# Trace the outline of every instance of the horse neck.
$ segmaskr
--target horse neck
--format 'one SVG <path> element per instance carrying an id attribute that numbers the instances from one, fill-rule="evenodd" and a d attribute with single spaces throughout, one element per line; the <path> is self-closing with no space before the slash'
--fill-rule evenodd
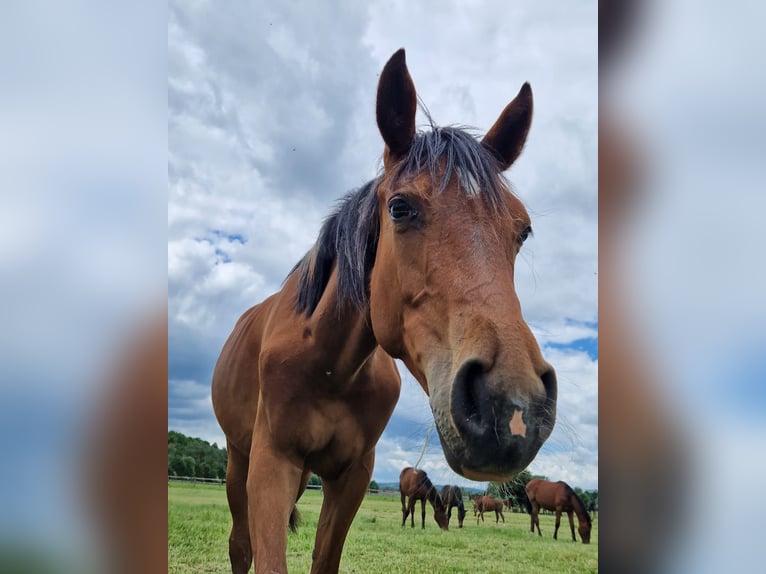
<path id="1" fill-rule="evenodd" d="M 576 493 L 572 492 L 570 499 L 574 511 L 577 516 L 579 521 L 582 522 L 590 523 L 591 521 L 589 514 L 588 514 L 584 504 L 577 495 Z"/>
<path id="2" fill-rule="evenodd" d="M 431 480 L 426 479 L 424 485 L 427 489 L 427 496 L 429 501 L 434 508 L 435 509 L 443 511 L 445 510 L 444 504 L 437 490 L 430 481 Z"/>
<path id="3" fill-rule="evenodd" d="M 343 304 L 337 299 L 337 267 L 332 273 L 324 294 L 308 322 L 308 329 L 312 336 L 312 343 L 318 354 L 326 364 L 326 371 L 330 371 L 339 376 L 351 376 L 370 356 L 377 347 L 377 343 L 373 334 L 369 314 L 369 308 L 359 309 L 347 304 Z"/>

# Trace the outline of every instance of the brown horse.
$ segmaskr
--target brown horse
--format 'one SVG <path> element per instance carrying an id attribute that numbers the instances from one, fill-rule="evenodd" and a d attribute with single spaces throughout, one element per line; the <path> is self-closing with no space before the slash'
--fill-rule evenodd
<path id="1" fill-rule="evenodd" d="M 503 500 L 503 505 L 507 508 L 509 512 L 513 512 L 513 503 L 511 498 L 507 498 Z"/>
<path id="2" fill-rule="evenodd" d="M 532 92 L 526 83 L 481 141 L 462 129 L 433 126 L 429 132 L 415 132 L 417 97 L 402 51 L 394 53 L 380 75 L 377 96 L 377 123 L 385 144 L 382 174 L 347 196 L 322 227 L 316 244 L 288 275 L 280 291 L 244 313 L 224 345 L 213 374 L 212 399 L 216 416 L 227 438 L 228 461 L 226 487 L 233 523 L 228 548 L 234 574 L 246 572 L 254 558 L 256 572 L 286 571 L 287 526 L 294 523 L 294 507 L 313 471 L 323 479 L 324 495 L 315 542 L 312 572 L 337 572 L 346 535 L 369 484 L 374 463 L 374 448 L 398 400 L 401 381 L 393 358 L 401 359 L 428 395 L 446 459 L 455 471 L 473 480 L 505 480 L 527 466 L 551 432 L 555 421 L 556 378 L 523 318 L 513 279 L 515 259 L 531 230 L 530 217 L 519 199 L 510 193 L 502 174 L 520 155 L 532 120 Z"/>
<path id="3" fill-rule="evenodd" d="M 461 489 L 457 486 L 451 485 L 447 485 L 442 488 L 441 495 L 442 500 L 447 510 L 447 514 L 448 524 L 451 517 L 452 508 L 457 506 L 457 513 L 459 524 L 459 528 L 463 528 L 463 523 L 466 512 L 463 502 L 463 499 Z"/>
<path id="4" fill-rule="evenodd" d="M 474 516 L 476 516 L 477 515 L 480 502 L 481 498 L 486 495 L 484 494 L 472 494 L 469 498 L 472 503 L 473 507 Z"/>
<path id="5" fill-rule="evenodd" d="M 434 510 L 434 518 L 440 528 L 447 530 L 449 521 L 445 506 L 439 493 L 427 476 L 426 472 L 412 467 L 406 467 L 401 471 L 399 487 L 402 507 L 402 527 L 404 527 L 407 516 L 411 516 L 411 527 L 414 527 L 414 508 L 417 501 L 421 501 L 421 518 L 422 528 L 425 529 L 425 501 L 429 500 Z"/>
<path id="6" fill-rule="evenodd" d="M 484 523 L 484 512 L 489 512 L 494 511 L 496 515 L 496 525 L 501 517 L 505 523 L 503 512 L 504 502 L 487 495 L 476 498 L 474 501 L 474 507 L 475 515 L 478 511 L 477 522 L 477 526 L 480 520 Z"/>
<path id="7" fill-rule="evenodd" d="M 583 503 L 571 487 L 562 481 L 552 482 L 541 479 L 532 479 L 527 484 L 525 488 L 530 503 L 531 525 L 532 534 L 536 524 L 538 533 L 541 537 L 538 513 L 540 508 L 555 511 L 556 515 L 555 529 L 553 538 L 557 540 L 557 534 L 559 529 L 562 512 L 566 512 L 569 519 L 572 537 L 573 541 L 577 541 L 575 534 L 573 518 L 573 512 L 578 516 L 578 530 L 583 543 L 589 545 L 592 525 L 590 517 Z"/>

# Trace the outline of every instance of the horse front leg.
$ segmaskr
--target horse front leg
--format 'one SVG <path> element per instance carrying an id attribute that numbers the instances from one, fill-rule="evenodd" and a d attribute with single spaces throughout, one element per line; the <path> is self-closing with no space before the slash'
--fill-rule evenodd
<path id="1" fill-rule="evenodd" d="M 556 510 L 556 517 L 555 524 L 554 537 L 553 535 L 554 540 L 557 540 L 557 533 L 559 529 L 560 525 L 561 515 L 562 511 L 559 507 Z"/>
<path id="2" fill-rule="evenodd" d="M 317 528 L 311 574 L 337 573 L 345 540 L 351 524 L 361 504 L 369 485 L 374 465 L 374 450 L 371 450 L 336 479 L 324 483 L 324 496 Z"/>
<path id="3" fill-rule="evenodd" d="M 420 499 L 421 505 L 421 521 L 422 529 L 426 528 L 425 527 L 425 520 L 426 514 L 425 503 L 425 499 Z"/>
<path id="4" fill-rule="evenodd" d="M 304 469 L 296 460 L 292 460 L 272 446 L 267 430 L 256 422 L 250 457 L 250 464 L 247 481 L 248 517 L 251 544 L 255 566 L 255 572 L 287 573 L 286 558 L 287 538 L 290 519 L 301 486 Z"/>
<path id="5" fill-rule="evenodd" d="M 226 493 L 232 519 L 232 527 L 229 539 L 229 554 L 232 574 L 245 574 L 249 571 L 252 561 L 252 553 L 248 522 L 247 480 L 249 461 L 248 456 L 242 454 L 227 444 Z"/>
<path id="6" fill-rule="evenodd" d="M 567 512 L 569 520 L 572 537 L 573 542 L 577 542 L 577 539 L 575 533 L 575 528 L 573 518 L 573 510 L 572 512 L 571 510 Z"/>

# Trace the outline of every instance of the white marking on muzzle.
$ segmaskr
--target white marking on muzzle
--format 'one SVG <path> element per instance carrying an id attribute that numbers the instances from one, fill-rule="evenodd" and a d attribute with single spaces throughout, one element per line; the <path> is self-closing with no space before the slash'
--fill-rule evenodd
<path id="1" fill-rule="evenodd" d="M 509 427 L 512 435 L 519 435 L 526 438 L 526 425 L 523 420 L 522 415 L 522 411 L 516 410 L 513 415 L 509 423 Z"/>

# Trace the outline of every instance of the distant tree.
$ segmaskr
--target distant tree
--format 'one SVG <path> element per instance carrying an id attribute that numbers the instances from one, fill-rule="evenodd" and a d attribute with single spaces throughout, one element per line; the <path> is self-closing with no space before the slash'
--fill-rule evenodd
<path id="1" fill-rule="evenodd" d="M 590 498 L 590 502 L 586 505 L 590 508 L 591 504 L 596 508 L 598 508 L 598 490 L 591 490 L 586 492 Z"/>
<path id="2" fill-rule="evenodd" d="M 195 462 L 193 458 L 187 455 L 180 455 L 170 462 L 170 466 L 174 473 L 178 476 L 192 477 L 195 476 Z"/>
<path id="3" fill-rule="evenodd" d="M 373 492 L 377 492 L 379 489 L 378 483 L 374 480 L 373 479 L 370 483 L 369 487 L 369 491 Z"/>
<path id="4" fill-rule="evenodd" d="M 581 500 L 586 507 L 587 508 L 593 500 L 591 493 L 587 491 L 585 491 L 579 487 L 574 487 L 573 489 L 577 495 Z"/>
<path id="5" fill-rule="evenodd" d="M 489 483 L 488 490 L 489 494 L 497 498 L 506 499 L 511 499 L 515 510 L 526 511 L 526 493 L 524 488 L 527 482 L 535 477 L 527 470 L 524 470 L 519 473 L 512 480 L 501 483 L 495 482 Z"/>
<path id="6" fill-rule="evenodd" d="M 202 478 L 225 478 L 227 459 L 226 449 L 219 448 L 216 444 L 211 445 L 202 439 L 188 437 L 176 431 L 168 431 L 168 469 L 169 475 L 197 477 Z"/>
<path id="7" fill-rule="evenodd" d="M 308 485 L 315 486 L 321 486 L 322 484 L 321 478 L 315 474 L 312 473 L 309 480 Z"/>

